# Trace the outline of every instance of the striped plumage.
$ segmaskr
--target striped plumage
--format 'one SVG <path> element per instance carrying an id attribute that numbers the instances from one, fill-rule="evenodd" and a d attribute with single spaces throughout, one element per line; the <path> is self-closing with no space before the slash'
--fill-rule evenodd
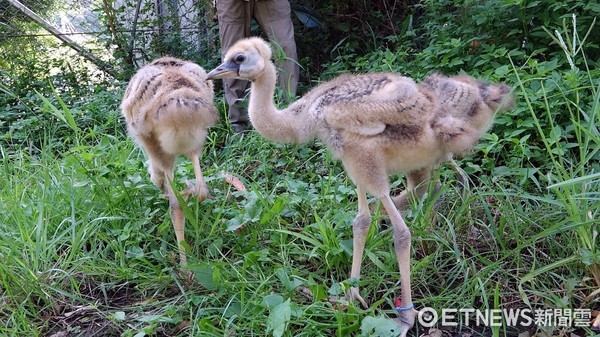
<path id="1" fill-rule="evenodd" d="M 190 159 L 194 167 L 196 181 L 195 185 L 188 182 L 188 187 L 183 193 L 203 200 L 209 193 L 203 178 L 199 162 L 208 128 L 214 126 L 218 120 L 218 112 L 213 103 L 213 83 L 206 79 L 207 75 L 203 68 L 194 63 L 171 57 L 162 57 L 141 68 L 131 79 L 127 87 L 121 106 L 121 110 L 126 120 L 128 131 L 131 136 L 142 148 L 149 159 L 149 170 L 152 181 L 165 192 L 169 199 L 172 219 L 178 243 L 184 241 L 184 219 L 182 211 L 169 181 L 173 181 L 175 161 L 178 155 L 184 155 Z M 180 256 L 182 265 L 186 263 L 184 248 L 180 246 Z"/>

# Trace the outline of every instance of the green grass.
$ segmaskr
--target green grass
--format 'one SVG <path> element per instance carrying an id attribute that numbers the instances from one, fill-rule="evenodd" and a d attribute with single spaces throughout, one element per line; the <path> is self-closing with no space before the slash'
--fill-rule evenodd
<path id="1" fill-rule="evenodd" d="M 98 129 L 79 128 L 64 102 L 56 106 L 46 100 L 44 111 L 63 123 L 46 124 L 43 137 L 28 145 L 0 144 L 0 336 L 46 336 L 65 331 L 71 336 L 312 336 L 364 336 L 369 328 L 389 324 L 393 298 L 399 295 L 399 279 L 390 229 L 378 203 L 371 199 L 375 224 L 369 232 L 361 280 L 348 280 L 352 247 L 352 222 L 357 208 L 354 188 L 341 167 L 320 144 L 289 146 L 272 144 L 255 133 L 232 135 L 224 122 L 212 130 L 207 140 L 202 165 L 212 197 L 202 203 L 190 202 L 186 208 L 189 268 L 179 269 L 167 202 L 149 180 L 143 153 L 126 137 L 115 105 L 105 107 L 111 114 Z M 546 178 L 539 189 L 523 186 L 519 181 L 484 170 L 470 176 L 470 188 L 462 195 L 449 170 L 442 166 L 443 198 L 436 209 L 431 197 L 417 201 L 405 216 L 413 234 L 412 278 L 415 307 L 496 309 L 503 308 L 561 309 L 568 308 L 599 309 L 598 192 L 598 84 L 576 84 L 558 96 L 546 97 L 546 111 L 537 111 L 528 95 L 533 79 L 518 77 L 519 108 L 539 120 L 529 131 L 540 135 L 552 164 L 538 168 Z M 561 100 L 570 106 L 571 131 L 578 136 L 581 151 L 565 151 L 565 140 L 542 127 L 542 117 L 554 121 L 550 106 Z M 357 282 L 371 307 L 365 310 L 353 303 L 335 305 L 325 300 Z M 513 336 L 526 329 L 461 327 L 450 329 L 490 336 Z M 594 334 L 588 328 L 529 328 L 545 335 Z M 193 176 L 190 163 L 182 160 L 176 171 L 176 182 L 181 189 L 185 180 Z M 221 170 L 242 180 L 249 191 L 237 192 L 225 180 Z M 591 91 L 594 96 L 590 105 L 573 99 Z M 403 189 L 402 177 L 394 177 L 395 192 Z M 463 161 L 463 168 L 482 154 L 477 152 Z M 427 329 L 416 325 L 410 335 L 422 335 Z M 313 296 L 306 296 L 302 289 L 310 289 Z M 67 130 L 69 138 L 58 138 Z"/>
<path id="2" fill-rule="evenodd" d="M 177 266 L 173 234 L 165 202 L 146 174 L 143 156 L 124 135 L 99 135 L 61 154 L 40 150 L 2 148 L 1 217 L 0 254 L 2 258 L 0 295 L 2 324 L 0 334 L 11 336 L 41 336 L 63 331 L 83 336 L 100 331 L 100 335 L 267 336 L 283 331 L 284 336 L 346 336 L 359 333 L 362 318 L 391 313 L 389 302 L 398 294 L 398 274 L 390 232 L 378 207 L 374 217 L 380 225 L 371 227 L 360 287 L 373 306 L 365 311 L 354 304 L 341 308 L 323 300 L 348 285 L 351 247 L 351 223 L 356 210 L 353 188 L 339 164 L 318 146 L 284 146 L 271 144 L 253 133 L 238 137 L 219 127 L 211 133 L 202 162 L 213 198 L 200 204 L 190 202 L 186 232 L 189 244 L 191 280 Z M 434 218 L 431 200 L 423 200 L 406 215 L 413 234 L 413 292 L 418 307 L 451 308 L 486 308 L 531 305 L 537 307 L 597 307 L 597 299 L 585 299 L 597 286 L 571 257 L 580 250 L 577 228 L 564 213 L 561 203 L 545 195 L 528 195 L 509 182 L 489 176 L 478 176 L 464 200 L 459 197 L 455 182 L 441 174 L 446 181 L 445 196 Z M 248 193 L 236 192 L 222 179 L 221 169 L 241 178 L 249 189 Z M 179 180 L 192 175 L 189 163 L 182 161 L 177 171 Z M 310 299 L 297 290 L 300 286 L 311 289 L 316 299 Z M 417 327 L 413 334 L 424 332 Z"/>

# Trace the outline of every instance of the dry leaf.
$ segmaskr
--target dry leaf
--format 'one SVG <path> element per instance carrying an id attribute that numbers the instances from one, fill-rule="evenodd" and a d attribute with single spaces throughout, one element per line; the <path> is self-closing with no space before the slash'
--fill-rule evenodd
<path id="1" fill-rule="evenodd" d="M 233 186 L 236 190 L 241 191 L 246 191 L 246 189 L 243 183 L 236 177 L 231 174 L 224 172 L 226 171 L 221 171 L 221 173 L 224 177 L 226 182 Z"/>

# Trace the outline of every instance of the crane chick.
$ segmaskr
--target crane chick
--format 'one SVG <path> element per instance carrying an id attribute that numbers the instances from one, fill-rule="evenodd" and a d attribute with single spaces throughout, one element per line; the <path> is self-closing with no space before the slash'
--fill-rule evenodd
<path id="1" fill-rule="evenodd" d="M 404 192 L 392 200 L 388 175 L 396 173 L 405 173 L 408 181 L 408 191 L 419 195 L 423 193 L 422 183 L 430 178 L 430 171 L 442 162 L 452 160 L 452 155 L 472 149 L 491 122 L 494 111 L 510 109 L 512 102 L 510 90 L 506 85 L 497 85 L 475 80 L 468 76 L 448 77 L 434 74 L 418 84 L 410 78 L 393 73 L 376 73 L 356 75 L 343 75 L 319 85 L 283 110 L 278 110 L 273 101 L 277 70 L 271 60 L 272 52 L 270 46 L 261 38 L 250 38 L 239 41 L 227 51 L 223 63 L 208 74 L 208 79 L 237 78 L 251 81 L 250 99 L 248 108 L 250 120 L 255 129 L 266 138 L 279 143 L 304 143 L 317 139 L 325 143 L 334 156 L 341 160 L 349 176 L 357 186 L 358 214 L 353 223 L 353 256 L 350 277 L 359 277 L 366 238 L 372 220 L 366 198 L 366 192 L 380 199 L 392 223 L 394 244 L 401 278 L 401 306 L 397 309 L 403 337 L 414 323 L 416 312 L 413 308 L 410 281 L 410 256 L 411 234 L 398 209 L 406 204 L 409 193 Z M 366 301 L 361 297 L 357 288 L 351 288 L 348 295 L 367 307 Z"/>
<path id="2" fill-rule="evenodd" d="M 195 176 L 195 184 L 188 182 L 188 186 L 181 194 L 197 198 L 201 201 L 207 197 L 208 189 L 204 181 L 199 161 L 208 129 L 218 122 L 218 112 L 213 103 L 213 82 L 207 80 L 207 75 L 204 69 L 197 64 L 171 57 L 162 57 L 141 68 L 130 80 L 120 107 L 125 118 L 129 134 L 141 147 L 149 159 L 149 171 L 152 182 L 164 191 L 170 203 L 170 213 L 179 248 L 181 265 L 186 265 L 187 261 L 184 247 L 178 243 L 185 242 L 184 229 L 184 216 L 173 187 L 175 161 L 178 155 L 183 155 L 190 159 L 193 165 Z"/>

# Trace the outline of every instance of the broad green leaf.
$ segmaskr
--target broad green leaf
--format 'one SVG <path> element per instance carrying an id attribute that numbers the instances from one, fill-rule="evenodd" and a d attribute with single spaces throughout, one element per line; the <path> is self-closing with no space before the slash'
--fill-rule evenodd
<path id="1" fill-rule="evenodd" d="M 208 290 L 213 290 L 217 289 L 219 284 L 220 278 L 220 271 L 215 267 L 211 265 L 205 264 L 200 264 L 196 265 L 190 265 L 189 268 L 194 274 L 194 276 L 198 283 L 204 287 Z"/>
<path id="2" fill-rule="evenodd" d="M 271 294 L 266 296 L 262 299 L 266 307 L 271 310 L 273 309 L 284 302 L 284 298 L 281 295 L 277 294 Z"/>
<path id="3" fill-rule="evenodd" d="M 226 227 L 227 231 L 234 231 L 240 228 L 245 225 L 244 218 L 244 214 L 238 214 L 238 215 L 231 219 L 226 222 Z"/>
<path id="4" fill-rule="evenodd" d="M 292 291 L 302 284 L 302 281 L 297 279 L 290 279 L 289 275 L 287 273 L 283 268 L 280 268 L 276 270 L 276 274 L 281 282 L 283 284 L 287 291 Z"/>
<path id="5" fill-rule="evenodd" d="M 288 300 L 278 305 L 270 311 L 270 313 L 267 319 L 267 332 L 272 332 L 273 337 L 281 337 L 284 333 L 290 320 L 291 314 L 291 302 L 289 298 Z"/>
<path id="6" fill-rule="evenodd" d="M 361 336 L 366 337 L 395 337 L 401 334 L 402 329 L 396 322 L 391 319 L 386 318 L 382 316 L 375 317 L 369 316 L 363 319 L 361 326 Z"/>
<path id="7" fill-rule="evenodd" d="M 339 296 L 344 294 L 345 292 L 344 286 L 340 283 L 337 282 L 333 284 L 332 285 L 329 290 L 328 293 L 333 296 Z"/>
<path id="8" fill-rule="evenodd" d="M 138 246 L 131 246 L 127 251 L 126 253 L 126 257 L 129 258 L 134 258 L 139 259 L 144 257 L 144 252 L 142 248 Z"/>

